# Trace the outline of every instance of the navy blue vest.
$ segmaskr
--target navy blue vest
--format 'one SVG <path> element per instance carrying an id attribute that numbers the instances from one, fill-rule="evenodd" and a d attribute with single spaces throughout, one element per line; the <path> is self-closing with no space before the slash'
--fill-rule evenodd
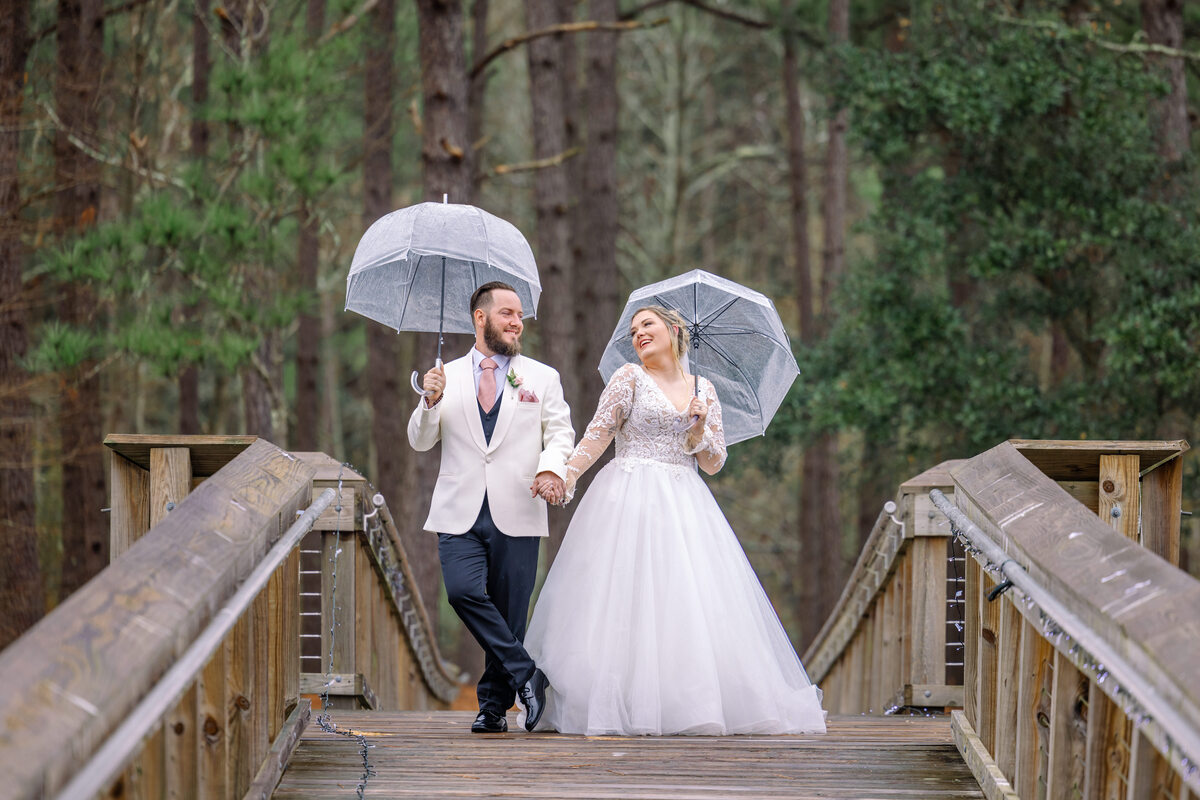
<path id="1" fill-rule="evenodd" d="M 485 412 L 477 399 L 477 405 L 486 441 L 489 445 L 494 431 L 503 396 L 502 391 L 490 412 Z M 480 512 L 474 527 L 495 528 L 491 516 L 487 496 L 485 492 Z"/>
<path id="2" fill-rule="evenodd" d="M 490 440 L 493 434 L 503 398 L 503 392 L 501 392 L 490 412 L 485 412 L 477 399 L 477 407 L 479 411 L 486 442 L 490 445 Z"/>

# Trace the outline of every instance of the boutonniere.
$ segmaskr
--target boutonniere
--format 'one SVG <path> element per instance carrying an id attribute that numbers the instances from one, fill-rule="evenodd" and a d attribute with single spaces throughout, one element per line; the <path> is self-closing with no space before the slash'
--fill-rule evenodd
<path id="1" fill-rule="evenodd" d="M 535 403 L 539 402 L 538 397 L 534 391 L 522 387 L 523 383 L 523 378 L 516 373 L 515 370 L 510 369 L 507 375 L 507 382 L 517 390 L 517 398 L 519 402 L 526 403 Z"/>

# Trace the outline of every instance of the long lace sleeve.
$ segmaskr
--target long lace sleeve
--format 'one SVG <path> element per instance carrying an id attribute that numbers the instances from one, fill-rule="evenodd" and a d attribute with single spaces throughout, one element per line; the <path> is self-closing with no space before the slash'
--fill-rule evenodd
<path id="1" fill-rule="evenodd" d="M 575 487 L 578 479 L 604 452 L 620 427 L 629 416 L 633 404 L 636 366 L 628 363 L 613 374 L 601 395 L 596 412 L 566 463 L 565 503 L 573 499 Z"/>
<path id="2" fill-rule="evenodd" d="M 696 456 L 698 465 L 705 473 L 712 475 L 719 471 L 724 465 L 727 455 L 722 419 L 721 405 L 714 386 L 707 379 L 703 379 L 702 387 L 706 403 L 709 409 L 702 436 L 697 440 L 693 439 L 694 434 L 689 434 L 684 451 Z"/>

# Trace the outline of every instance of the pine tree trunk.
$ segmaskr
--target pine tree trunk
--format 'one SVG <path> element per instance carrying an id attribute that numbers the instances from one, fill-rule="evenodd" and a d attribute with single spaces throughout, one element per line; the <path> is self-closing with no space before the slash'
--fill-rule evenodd
<path id="1" fill-rule="evenodd" d="M 795 291 L 800 320 L 801 342 L 806 345 L 815 344 L 817 332 L 810 253 L 808 187 L 807 163 L 805 157 L 805 118 L 800 94 L 795 34 L 793 28 L 794 0 L 783 0 L 780 7 L 784 36 L 783 79 L 785 94 L 787 151 L 789 170 L 789 181 Z"/>
<path id="2" fill-rule="evenodd" d="M 103 12 L 101 0 L 58 0 L 55 102 L 62 125 L 56 132 L 54 142 L 57 227 L 64 236 L 76 235 L 95 224 L 100 204 L 100 165 L 81 151 L 71 140 L 95 141 L 103 51 Z M 94 362 L 86 361 L 65 376 L 66 386 L 60 405 L 60 423 L 63 439 L 63 596 L 72 593 L 108 563 L 108 527 L 102 511 L 106 497 L 103 470 L 102 423 L 100 381 Z M 68 286 L 63 306 L 65 322 L 84 328 L 94 327 L 95 300 L 93 291 L 81 282 Z"/>
<path id="3" fill-rule="evenodd" d="M 272 356 L 269 336 L 264 334 L 261 343 L 255 353 L 255 361 L 245 364 L 242 369 L 242 386 L 245 421 L 244 432 L 265 439 L 281 446 L 285 446 L 286 442 L 276 441 L 276 433 L 272 425 L 271 402 L 269 387 L 270 368 L 272 363 Z"/>
<path id="4" fill-rule="evenodd" d="M 417 0 L 423 107 L 423 136 L 422 140 L 423 192 L 426 200 L 441 202 L 446 195 L 451 203 L 471 203 L 473 198 L 472 153 L 469 135 L 470 116 L 461 0 Z M 410 550 L 421 589 L 432 618 L 436 621 L 441 573 L 435 537 L 421 531 L 422 519 L 409 520 L 413 545 Z M 413 465 L 409 496 L 431 498 L 436 480 L 436 468 L 415 469 L 416 458 L 409 457 Z M 423 370 L 433 364 L 437 350 L 437 334 L 418 336 L 417 362 Z M 443 356 L 455 357 L 469 347 L 464 338 L 447 336 Z M 440 457 L 440 450 L 419 456 L 423 464 Z M 414 395 L 406 388 L 405 409 L 412 409 Z M 406 413 L 400 423 L 403 428 L 407 421 Z M 377 440 L 377 446 L 384 447 L 385 441 Z"/>
<path id="5" fill-rule="evenodd" d="M 26 62 L 30 43 L 28 27 L 28 0 L 0 0 L 0 299 L 0 414 L 0 651 L 34 623 L 44 614 L 44 586 L 38 556 L 33 474 L 32 408 L 23 385 L 28 377 L 19 364 L 26 352 L 27 338 L 22 275 L 23 257 L 19 214 L 21 206 L 19 179 L 20 138 Z"/>
<path id="6" fill-rule="evenodd" d="M 540 304 L 538 316 L 542 358 L 560 371 L 566 398 L 574 397 L 576 369 L 572 361 L 574 316 L 572 286 L 570 197 L 566 163 L 536 170 L 534 174 L 534 197 L 537 222 L 535 250 L 545 301 Z M 526 47 L 529 65 L 532 133 L 535 159 L 547 159 L 562 155 L 567 150 L 564 105 L 561 36 L 533 39 Z M 560 23 L 558 0 L 525 0 L 526 26 L 528 30 L 539 30 Z M 555 513 L 547 546 L 547 561 L 552 562 L 565 532 L 565 514 Z"/>
<path id="7" fill-rule="evenodd" d="M 201 163 L 207 159 L 209 146 L 209 126 L 202 112 L 208 101 L 211 64 L 209 31 L 207 25 L 210 8 L 209 0 L 196 0 L 192 22 L 193 43 L 192 66 L 192 114 L 190 124 L 190 145 L 192 158 Z M 199 409 L 199 370 L 194 364 L 187 364 L 181 371 L 179 378 L 179 434 L 196 435 L 201 433 Z M 193 322 L 196 312 L 193 307 L 184 307 L 183 312 L 186 324 Z"/>
<path id="8" fill-rule="evenodd" d="M 573 237 L 581 247 L 576 261 L 574 326 L 575 362 L 580 373 L 575 397 L 571 398 L 572 418 L 577 430 L 582 431 L 591 418 L 603 389 L 603 383 L 596 369 L 618 313 L 619 279 L 616 262 L 618 215 L 616 158 L 619 100 L 617 92 L 616 57 L 618 34 L 611 32 L 592 32 L 586 37 L 585 66 L 584 116 L 586 129 L 581 198 L 586 198 L 586 214 L 581 207 Z M 616 22 L 619 11 L 616 0 L 589 0 L 588 17 L 598 22 Z M 575 492 L 580 497 L 603 463 L 602 459 L 586 473 Z"/>
<path id="9" fill-rule="evenodd" d="M 475 159 L 475 146 L 483 138 L 483 119 L 488 81 L 491 74 L 487 69 L 469 78 L 468 97 L 468 141 L 471 147 L 472 179 L 472 197 L 479 193 L 484 175 L 483 171 Z M 472 63 L 477 61 L 487 52 L 487 29 L 489 9 L 489 0 L 475 0 L 472 6 L 472 48 L 471 59 Z"/>
<path id="10" fill-rule="evenodd" d="M 846 568 L 842 558 L 842 520 L 840 508 L 840 479 L 836 434 L 821 435 L 805 452 L 802 466 L 800 551 L 801 605 L 805 610 L 800 637 L 801 648 L 806 647 L 820 629 L 835 603 Z M 844 110 L 836 113 L 829 124 L 822 192 L 823 241 L 821 285 L 821 322 L 816 333 L 823 334 L 832 320 L 831 304 L 834 290 L 844 268 L 844 238 L 848 165 L 846 146 L 847 115 Z M 848 0 L 830 0 L 829 13 L 830 39 L 834 42 L 845 42 L 849 32 Z"/>
<path id="11" fill-rule="evenodd" d="M 297 275 L 300 290 L 308 294 L 310 306 L 298 315 L 295 406 L 296 422 L 291 444 L 297 451 L 318 451 L 321 400 L 320 381 L 321 318 L 313 311 L 319 308 L 319 294 L 318 275 L 319 250 L 318 221 L 310 198 L 302 198 L 300 210 L 300 228 L 298 240 Z M 324 26 L 325 0 L 308 0 L 306 11 L 306 32 L 311 42 L 321 35 Z"/>
<path id="12" fill-rule="evenodd" d="M 1183 57 L 1160 57 L 1156 59 L 1164 70 L 1170 87 L 1168 96 L 1150 102 L 1158 152 L 1166 161 L 1175 161 L 1183 157 L 1190 149 L 1190 125 L 1188 117 L 1187 83 Z M 1140 4 L 1143 28 L 1150 43 L 1176 49 L 1183 48 L 1183 16 L 1184 0 L 1141 0 Z"/>

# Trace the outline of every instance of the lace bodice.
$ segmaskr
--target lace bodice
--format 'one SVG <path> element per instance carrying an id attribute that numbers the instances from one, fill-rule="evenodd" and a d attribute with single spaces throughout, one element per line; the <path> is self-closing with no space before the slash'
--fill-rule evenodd
<path id="1" fill-rule="evenodd" d="M 696 470 L 697 457 L 705 460 L 706 471 L 715 472 L 724 464 L 726 453 L 720 404 L 711 382 L 700 377 L 700 394 L 709 409 L 702 438 L 689 448 L 689 431 L 675 431 L 675 426 L 681 415 L 654 380 L 638 364 L 627 364 L 615 372 L 602 393 L 596 412 L 568 461 L 566 485 L 568 499 L 572 496 L 578 479 L 606 450 L 610 441 L 616 439 L 616 458 L 626 464 L 651 462 L 671 468 Z"/>

